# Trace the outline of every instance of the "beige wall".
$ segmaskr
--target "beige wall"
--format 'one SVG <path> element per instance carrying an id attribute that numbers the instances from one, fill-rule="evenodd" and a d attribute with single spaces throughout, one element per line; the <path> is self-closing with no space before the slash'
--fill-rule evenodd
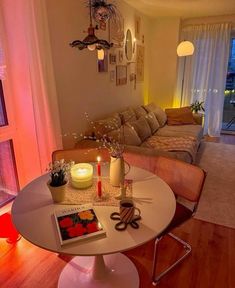
<path id="1" fill-rule="evenodd" d="M 177 58 L 176 49 L 179 42 L 179 38 L 180 18 L 160 18 L 152 21 L 150 33 L 151 37 L 150 64 L 150 81 L 149 96 L 149 100 L 154 102 L 163 108 L 172 107 L 175 90 L 175 87 L 177 75 Z"/>
<path id="2" fill-rule="evenodd" d="M 63 134 L 70 134 L 63 138 L 65 148 L 72 147 L 75 141 L 71 135 L 73 133 L 80 133 L 84 131 L 87 126 L 84 114 L 86 111 L 92 119 L 103 117 L 115 111 L 121 110 L 129 106 L 141 104 L 144 102 L 144 98 L 148 97 L 148 46 L 148 36 L 149 20 L 142 15 L 141 30 L 141 34 L 145 34 L 145 78 L 144 82 L 137 83 L 135 90 L 134 83 L 129 81 L 129 76 L 127 85 L 117 86 L 115 82 L 110 82 L 110 73 L 97 73 L 97 57 L 96 52 L 91 52 L 86 49 L 82 51 L 70 47 L 69 43 L 76 39 L 83 39 L 87 34 L 82 32 L 87 30 L 89 22 L 88 15 L 88 10 L 83 1 L 71 0 L 52 0 L 46 1 L 51 43 L 57 90 L 59 102 L 61 125 Z M 134 38 L 134 22 L 135 10 L 122 1 L 118 1 L 118 6 L 124 18 L 124 32 L 129 28 Z M 109 64 L 109 70 L 115 70 L 115 66 Z M 106 35 L 100 33 L 100 37 L 107 39 Z M 124 55 L 124 60 L 122 64 L 126 64 L 126 59 Z M 128 77 L 129 75 L 130 65 L 128 65 Z M 132 60 L 134 62 L 135 56 Z"/>

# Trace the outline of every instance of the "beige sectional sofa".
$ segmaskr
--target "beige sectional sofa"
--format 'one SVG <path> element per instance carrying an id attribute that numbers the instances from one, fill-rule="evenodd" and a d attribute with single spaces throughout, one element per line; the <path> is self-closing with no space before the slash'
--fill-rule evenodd
<path id="1" fill-rule="evenodd" d="M 199 145 L 203 135 L 203 129 L 201 123 L 201 118 L 197 115 L 193 115 L 189 107 L 174 109 L 167 109 L 164 111 L 153 103 L 144 106 L 130 107 L 125 110 L 113 114 L 109 117 L 92 122 L 91 129 L 86 133 L 86 137 L 76 144 L 76 148 L 90 148 L 102 146 L 102 140 L 105 138 L 111 141 L 124 144 L 125 150 L 126 151 L 155 156 L 159 155 L 178 159 L 190 163 L 194 163 Z"/>

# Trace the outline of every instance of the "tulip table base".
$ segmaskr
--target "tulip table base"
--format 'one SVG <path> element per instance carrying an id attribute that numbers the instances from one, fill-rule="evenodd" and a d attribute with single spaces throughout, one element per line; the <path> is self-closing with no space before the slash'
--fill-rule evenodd
<path id="1" fill-rule="evenodd" d="M 75 257 L 67 264 L 60 275 L 58 283 L 58 288 L 79 288 L 83 288 L 87 287 L 91 288 L 95 287 L 96 288 L 106 288 L 110 287 L 115 288 L 125 287 L 132 288 L 139 288 L 139 276 L 136 268 L 134 264 L 130 261 L 128 257 L 120 253 L 115 253 L 117 254 L 105 255 L 94 256 Z"/>

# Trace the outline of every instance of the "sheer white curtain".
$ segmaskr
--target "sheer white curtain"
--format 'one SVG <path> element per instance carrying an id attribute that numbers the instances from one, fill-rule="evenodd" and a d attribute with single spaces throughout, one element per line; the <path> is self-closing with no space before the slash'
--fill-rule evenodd
<path id="1" fill-rule="evenodd" d="M 12 106 L 8 108 L 8 112 L 13 114 L 11 125 L 14 129 L 16 136 L 15 147 L 18 147 L 16 155 L 18 167 L 23 179 L 19 182 L 23 185 L 46 171 L 48 164 L 51 160 L 51 151 L 62 148 L 61 134 L 57 96 L 54 76 L 46 11 L 45 0 L 1 0 L 0 6 L 3 16 L 3 22 L 5 30 L 5 39 L 7 71 L 7 78 L 10 89 L 5 93 L 13 98 Z"/>
<path id="2" fill-rule="evenodd" d="M 195 100 L 204 101 L 205 105 L 205 110 L 204 133 L 213 136 L 219 136 L 221 130 L 223 110 L 224 96 L 227 68 L 228 63 L 231 28 L 231 23 L 222 23 L 220 24 L 210 24 L 187 26 L 182 29 L 182 39 L 190 41 L 194 44 L 195 48 L 194 55 L 181 60 L 185 60 L 184 85 L 182 93 L 182 102 L 183 106 L 189 105 L 195 101 Z"/>
<path id="3" fill-rule="evenodd" d="M 36 126 L 37 140 L 42 170 L 43 172 L 48 165 L 48 160 L 51 161 L 51 152 L 56 149 L 61 148 L 61 139 L 58 104 L 53 68 L 50 44 L 46 10 L 45 5 L 45 0 L 35 0 L 33 1 L 29 0 L 25 1 L 23 14 L 24 15 L 24 27 L 26 34 L 26 42 L 28 45 L 28 54 L 31 85 L 31 89 L 34 111 L 34 119 Z"/>

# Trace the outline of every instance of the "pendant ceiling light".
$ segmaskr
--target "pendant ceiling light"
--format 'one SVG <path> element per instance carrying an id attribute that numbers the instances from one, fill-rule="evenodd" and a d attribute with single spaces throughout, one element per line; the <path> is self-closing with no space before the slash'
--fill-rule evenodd
<path id="1" fill-rule="evenodd" d="M 92 3 L 92 1 L 93 0 L 89 0 L 89 9 L 90 15 L 89 13 L 90 21 L 90 25 L 88 28 L 88 34 L 84 39 L 83 41 L 77 40 L 75 40 L 71 43 L 70 44 L 71 47 L 76 47 L 80 50 L 87 48 L 92 51 L 96 49 L 98 50 L 105 49 L 110 49 L 113 45 L 113 43 L 109 43 L 108 41 L 102 39 L 98 39 L 95 34 L 95 29 L 98 29 L 92 25 L 92 4 L 97 3 L 97 1 L 95 0 L 94 3 Z M 98 1 L 108 6 L 112 4 L 106 4 L 105 1 Z M 97 12 L 97 8 L 96 11 L 96 18 L 98 15 L 100 16 Z M 109 16 L 105 15 L 108 16 L 105 18 L 109 18 Z"/>

